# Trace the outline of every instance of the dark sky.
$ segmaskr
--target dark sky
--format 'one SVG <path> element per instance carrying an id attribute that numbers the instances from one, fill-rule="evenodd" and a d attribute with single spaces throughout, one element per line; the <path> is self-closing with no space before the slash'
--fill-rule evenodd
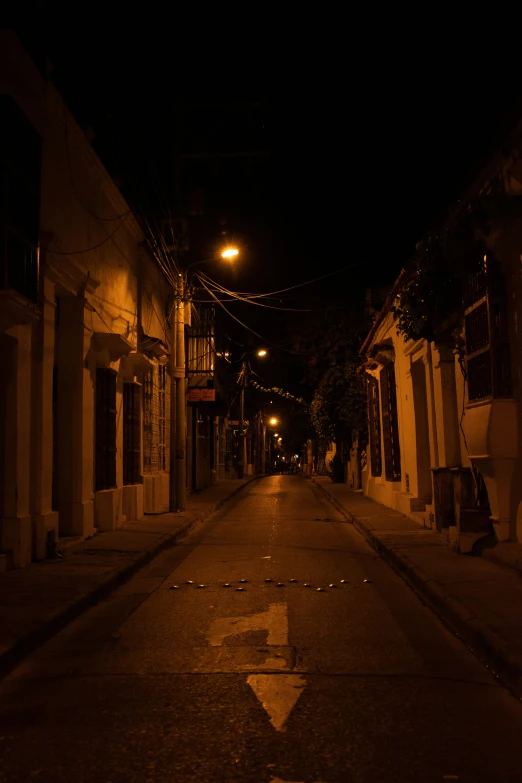
<path id="1" fill-rule="evenodd" d="M 365 288 L 393 282 L 431 222 L 453 202 L 479 161 L 493 147 L 498 130 L 517 96 L 516 75 L 478 41 L 449 40 L 417 34 L 403 40 L 395 34 L 377 39 L 375 32 L 355 27 L 341 42 L 322 35 L 302 37 L 296 27 L 291 38 L 261 31 L 254 42 L 255 15 L 238 31 L 227 26 L 202 33 L 197 23 L 185 24 L 158 4 L 141 4 L 139 19 L 128 25 L 128 6 L 93 4 L 83 10 L 41 1 L 34 6 L 40 11 L 24 16 L 24 29 L 46 45 L 55 67 L 52 77 L 81 124 L 94 129 L 94 145 L 112 173 L 117 174 L 145 206 L 173 200 L 177 172 L 182 171 L 184 191 L 202 186 L 205 191 L 205 216 L 195 231 L 194 253 L 211 254 L 222 239 L 222 231 L 239 243 L 243 255 L 235 271 L 211 270 L 235 290 L 276 290 L 353 265 L 349 270 L 286 295 L 286 306 L 318 307 L 359 301 Z M 180 170 L 178 154 L 257 153 L 249 157 L 184 159 Z M 278 319 L 261 320 L 258 309 L 250 322 L 281 329 Z M 330 19 L 329 35 L 335 35 L 336 19 Z"/>

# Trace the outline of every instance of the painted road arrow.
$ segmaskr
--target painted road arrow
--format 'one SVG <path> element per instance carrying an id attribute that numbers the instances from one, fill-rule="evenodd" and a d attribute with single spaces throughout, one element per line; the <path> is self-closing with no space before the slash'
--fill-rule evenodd
<path id="1" fill-rule="evenodd" d="M 307 681 L 300 675 L 292 674 L 253 674 L 246 679 L 248 683 L 266 711 L 274 728 L 278 731 L 284 731 L 284 725 L 291 712 L 298 700 Z"/>

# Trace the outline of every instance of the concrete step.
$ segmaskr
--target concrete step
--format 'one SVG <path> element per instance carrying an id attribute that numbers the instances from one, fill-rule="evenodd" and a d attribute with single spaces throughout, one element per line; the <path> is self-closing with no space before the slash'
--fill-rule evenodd
<path id="1" fill-rule="evenodd" d="M 65 537 L 59 537 L 57 542 L 58 550 L 63 552 L 70 548 L 76 544 L 81 542 L 84 538 L 81 536 L 69 536 Z"/>

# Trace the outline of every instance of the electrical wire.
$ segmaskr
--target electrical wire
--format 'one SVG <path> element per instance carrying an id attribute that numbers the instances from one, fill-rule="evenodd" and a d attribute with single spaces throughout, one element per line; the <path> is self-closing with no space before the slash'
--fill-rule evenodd
<path id="1" fill-rule="evenodd" d="M 276 291 L 260 294 L 247 294 L 244 292 L 235 292 L 242 296 L 248 296 L 250 299 L 261 298 L 272 296 L 314 283 L 340 273 L 354 267 L 365 263 L 365 261 L 360 261 L 346 266 L 327 274 L 289 287 Z"/>
<path id="2" fill-rule="evenodd" d="M 100 247 L 110 240 L 123 225 L 128 218 L 131 213 L 129 212 L 122 220 L 120 224 L 103 240 L 97 244 L 91 247 L 80 250 L 70 251 L 62 251 L 49 248 L 42 248 L 47 252 L 58 255 L 77 255 L 85 253 L 90 252 Z"/>
<path id="3" fill-rule="evenodd" d="M 300 355 L 299 352 L 292 351 L 274 343 L 253 330 L 250 327 L 235 316 L 226 308 L 219 298 L 215 296 L 211 290 L 207 287 L 203 279 L 197 275 L 208 294 L 213 298 L 228 315 L 236 321 L 248 331 L 250 332 L 267 344 L 271 345 L 271 346 L 282 350 L 293 355 Z"/>
<path id="4" fill-rule="evenodd" d="M 232 299 L 226 301 L 233 301 L 237 300 L 254 305 L 263 307 L 269 309 L 297 312 L 310 312 L 310 309 L 296 308 L 291 308 L 279 307 L 274 305 L 270 305 L 255 301 L 249 298 L 244 297 L 234 292 L 232 292 L 218 284 L 206 275 L 203 275 L 209 284 L 214 286 L 214 290 L 216 290 L 232 297 Z"/>

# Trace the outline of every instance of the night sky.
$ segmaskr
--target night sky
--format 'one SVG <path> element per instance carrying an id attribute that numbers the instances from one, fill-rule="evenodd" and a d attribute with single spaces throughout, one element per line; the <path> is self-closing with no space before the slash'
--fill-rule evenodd
<path id="1" fill-rule="evenodd" d="M 139 23 L 129 26 L 112 5 L 89 5 L 89 17 L 65 6 L 40 1 L 19 30 L 46 48 L 54 66 L 52 78 L 82 126 L 93 130 L 93 145 L 132 203 L 160 214 L 166 203 L 175 204 L 176 178 L 180 174 L 184 199 L 204 192 L 205 214 L 195 223 L 192 252 L 199 258 L 213 254 L 223 238 L 237 242 L 243 254 L 234 271 L 212 267 L 208 271 L 226 285 L 240 291 L 273 291 L 348 267 L 346 271 L 286 294 L 280 305 L 316 310 L 360 303 L 366 287 L 390 286 L 431 223 L 451 206 L 483 158 L 495 148 L 502 125 L 518 97 L 515 73 L 500 69 L 494 57 L 484 58 L 479 41 L 441 40 L 434 34 L 431 44 L 422 35 L 411 39 L 372 36 L 365 47 L 363 33 L 329 45 L 329 37 L 306 38 L 295 32 L 290 46 L 284 36 L 261 32 L 254 42 L 249 25 L 238 35 L 235 29 L 200 34 L 199 26 L 159 17 L 160 5 L 141 6 Z M 242 310 L 240 316 L 274 341 L 294 316 L 262 315 Z"/>

